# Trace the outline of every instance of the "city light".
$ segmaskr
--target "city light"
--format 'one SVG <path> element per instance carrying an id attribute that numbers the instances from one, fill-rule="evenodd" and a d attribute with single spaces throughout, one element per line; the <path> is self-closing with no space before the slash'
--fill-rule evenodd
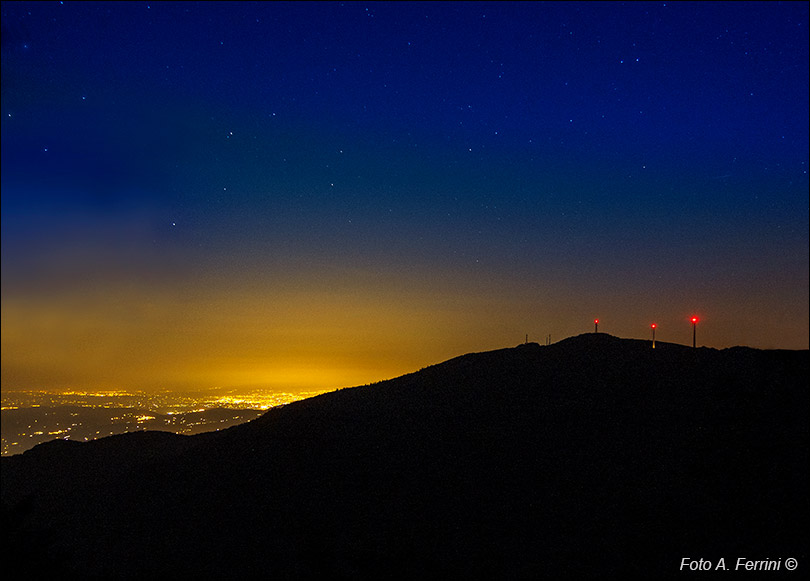
<path id="1" fill-rule="evenodd" d="M 254 419 L 272 407 L 280 406 L 320 394 L 323 390 L 289 393 L 257 388 L 241 390 L 214 389 L 191 393 L 158 392 L 154 393 L 118 390 L 106 390 L 98 392 L 75 389 L 65 392 L 43 390 L 3 391 L 3 413 L 2 456 L 22 453 L 38 444 L 57 438 L 87 441 L 111 435 L 144 430 L 166 431 L 187 435 L 227 428 Z"/>

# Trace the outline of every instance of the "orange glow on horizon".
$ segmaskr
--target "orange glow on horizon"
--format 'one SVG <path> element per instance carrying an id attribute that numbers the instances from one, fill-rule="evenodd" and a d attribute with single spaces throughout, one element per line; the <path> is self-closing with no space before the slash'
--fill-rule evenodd
<path id="1" fill-rule="evenodd" d="M 295 285 L 273 281 L 219 281 L 205 285 L 169 283 L 157 287 L 113 284 L 56 295 L 4 295 L 2 306 L 2 379 L 4 389 L 112 390 L 196 390 L 214 386 L 260 388 L 278 392 L 323 391 L 371 383 L 402 375 L 466 352 L 502 347 L 500 338 L 487 336 L 504 310 L 492 309 L 489 300 L 471 293 L 442 291 L 435 283 L 431 289 L 394 281 L 378 286 L 362 280 L 363 287 L 343 281 L 309 281 L 305 277 Z M 481 320 L 459 321 L 470 313 L 481 313 Z"/>
<path id="2" fill-rule="evenodd" d="M 556 341 L 582 333 L 581 322 L 605 297 L 583 299 L 574 286 L 530 284 L 509 277 L 483 276 L 472 285 L 461 272 L 419 277 L 335 267 L 330 269 L 286 273 L 283 278 L 263 277 L 178 278 L 154 282 L 113 281 L 50 291 L 2 293 L 2 385 L 4 390 L 52 389 L 62 391 L 190 391 L 214 388 L 249 388 L 281 393 L 325 391 L 383 381 L 467 353 L 510 347 L 524 342 L 524 336 L 552 336 Z M 701 339 L 704 345 L 719 348 L 740 345 L 768 348 L 806 348 L 807 336 L 798 328 L 786 341 L 781 334 L 755 334 L 765 317 L 753 306 L 741 315 L 712 305 L 713 321 Z M 636 312 L 647 309 L 661 314 L 660 325 L 677 330 L 684 307 L 676 304 L 669 316 L 658 304 L 615 296 L 609 302 L 612 322 L 609 334 L 627 338 L 637 337 L 646 325 Z M 666 339 L 689 345 L 691 336 L 671 334 Z M 750 346 L 747 336 L 764 342 Z M 696 325 L 698 316 L 688 317 Z"/>

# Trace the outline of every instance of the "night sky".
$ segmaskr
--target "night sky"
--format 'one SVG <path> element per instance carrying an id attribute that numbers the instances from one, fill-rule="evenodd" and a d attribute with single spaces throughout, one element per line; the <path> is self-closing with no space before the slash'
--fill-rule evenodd
<path id="1" fill-rule="evenodd" d="M 593 330 L 646 340 L 655 321 L 657 340 L 692 344 L 691 315 L 698 315 L 697 343 L 707 347 L 808 348 L 808 2 L 387 3 L 81 2 L 2 2 L 2 389 L 183 389 L 254 385 L 286 391 L 335 388 L 390 378 L 465 353 L 564 338 Z"/>

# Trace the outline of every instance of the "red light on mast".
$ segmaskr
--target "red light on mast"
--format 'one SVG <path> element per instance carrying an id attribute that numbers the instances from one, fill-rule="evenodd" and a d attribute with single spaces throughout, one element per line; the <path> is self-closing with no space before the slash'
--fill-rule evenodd
<path id="1" fill-rule="evenodd" d="M 691 322 L 694 324 L 698 322 L 698 317 L 694 316 L 691 318 Z"/>
<path id="2" fill-rule="evenodd" d="M 597 319 L 594 320 L 595 329 L 595 333 L 598 333 L 598 326 L 599 320 Z"/>
<path id="3" fill-rule="evenodd" d="M 658 326 L 654 323 L 652 323 L 651 326 L 651 328 L 655 329 Z"/>

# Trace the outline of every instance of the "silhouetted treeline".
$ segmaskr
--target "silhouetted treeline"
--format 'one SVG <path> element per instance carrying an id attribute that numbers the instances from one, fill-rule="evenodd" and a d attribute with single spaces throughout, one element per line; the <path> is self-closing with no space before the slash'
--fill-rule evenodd
<path id="1" fill-rule="evenodd" d="M 610 578 L 640 574 L 647 578 L 678 575 L 681 558 L 794 557 L 807 564 L 809 540 L 808 352 L 694 349 L 670 344 L 618 339 L 604 334 L 587 334 L 547 346 L 531 345 L 463 356 L 390 381 L 329 393 L 269 411 L 257 420 L 216 433 L 188 437 L 146 432 L 80 444 L 47 444 L 1 462 L 4 511 L 23 510 L 10 530 L 25 549 L 7 556 L 3 563 L 23 565 L 40 550 L 32 533 L 49 531 L 41 550 L 63 556 L 63 570 L 84 578 L 327 579 L 431 579 Z"/>

